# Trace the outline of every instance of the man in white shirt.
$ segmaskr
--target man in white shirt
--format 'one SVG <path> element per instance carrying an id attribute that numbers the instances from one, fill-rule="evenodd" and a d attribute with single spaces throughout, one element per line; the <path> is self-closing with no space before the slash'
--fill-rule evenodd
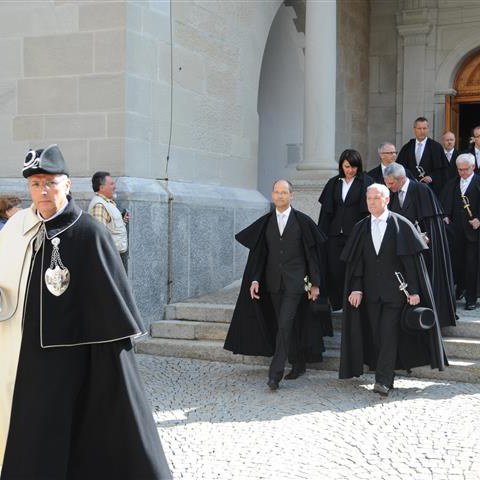
<path id="1" fill-rule="evenodd" d="M 443 134 L 442 139 L 442 144 L 444 148 L 445 155 L 449 163 L 449 178 L 456 178 L 458 175 L 456 165 L 456 159 L 459 155 L 459 151 L 455 147 L 456 139 L 454 133 L 450 131 L 448 131 Z"/>
<path id="2" fill-rule="evenodd" d="M 415 137 L 405 144 L 399 152 L 397 162 L 410 170 L 417 180 L 423 182 L 431 187 L 434 192 L 439 195 L 444 185 L 448 180 L 448 172 L 449 164 L 441 144 L 430 138 L 428 138 L 429 126 L 428 120 L 424 117 L 419 117 L 415 120 L 413 130 Z"/>
<path id="3" fill-rule="evenodd" d="M 324 288 L 324 269 L 321 251 L 325 239 L 312 219 L 305 214 L 291 207 L 293 196 L 292 184 L 285 180 L 278 180 L 273 184 L 272 199 L 276 209 L 262 217 L 236 235 L 236 239 L 250 250 L 241 288 L 224 348 L 238 354 L 272 356 L 267 383 L 270 390 L 277 390 L 282 379 L 293 380 L 305 373 L 306 362 L 315 361 L 310 355 L 313 350 L 320 350 L 320 356 L 316 361 L 320 361 L 323 348 L 322 336 L 329 333 L 322 331 L 315 333 L 309 328 L 313 326 L 308 320 L 308 300 L 315 302 Z M 284 369 L 288 358 L 292 364 L 292 371 L 284 377 Z M 316 318 L 312 324 L 320 325 L 322 319 Z M 331 329 L 330 312 L 327 312 L 327 320 Z"/>
<path id="4" fill-rule="evenodd" d="M 473 127 L 472 136 L 472 140 L 473 140 L 468 149 L 461 153 L 471 153 L 475 158 L 474 171 L 477 175 L 480 171 L 480 126 Z"/>
<path id="5" fill-rule="evenodd" d="M 373 391 L 386 397 L 393 387 L 395 369 L 409 369 L 415 366 L 429 364 L 434 368 L 443 369 L 443 352 L 438 323 L 428 332 L 405 333 L 399 324 L 405 305 L 424 305 L 435 308 L 427 272 L 420 254 L 428 248 L 424 241 L 406 218 L 387 210 L 389 191 L 385 185 L 373 184 L 367 188 L 367 205 L 371 215 L 357 223 L 346 245 L 341 257 L 347 264 L 345 291 L 348 298 L 343 318 L 339 378 L 349 378 L 362 375 L 364 363 L 375 371 L 375 383 Z M 408 292 L 403 292 L 399 287 L 399 276 L 408 286 Z"/>
<path id="6" fill-rule="evenodd" d="M 474 173 L 475 165 L 475 156 L 469 153 L 458 155 L 456 161 L 459 177 L 450 181 L 442 192 L 441 201 L 445 215 L 445 221 L 452 233 L 453 243 L 453 257 L 454 275 L 458 299 L 465 295 L 465 310 L 475 310 L 478 293 L 477 288 L 477 279 L 479 267 L 479 251 L 480 205 L 480 177 Z"/>

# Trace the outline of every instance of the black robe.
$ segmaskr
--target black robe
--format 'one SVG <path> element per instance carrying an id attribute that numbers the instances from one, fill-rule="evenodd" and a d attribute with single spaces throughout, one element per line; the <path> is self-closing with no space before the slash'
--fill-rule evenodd
<path id="1" fill-rule="evenodd" d="M 389 222 L 393 222 L 395 228 L 397 255 L 410 255 L 414 256 L 420 289 L 421 305 L 435 309 L 436 325 L 426 332 L 412 333 L 400 329 L 398 344 L 398 350 L 396 368 L 408 370 L 414 367 L 426 365 L 443 370 L 447 362 L 444 350 L 431 286 L 421 252 L 425 250 L 426 246 L 422 239 L 411 223 L 400 215 L 390 212 Z M 346 262 L 347 266 L 344 301 L 344 314 L 342 322 L 342 333 L 339 378 L 345 378 L 358 377 L 364 373 L 364 363 L 373 371 L 376 367 L 376 361 L 373 344 L 372 333 L 362 304 L 357 308 L 352 307 L 348 301 L 348 296 L 351 292 L 351 282 L 356 263 L 361 257 L 364 243 L 370 233 L 370 222 L 368 216 L 357 224 L 342 254 L 342 259 Z"/>
<path id="2" fill-rule="evenodd" d="M 274 353 L 277 328 L 275 316 L 269 293 L 265 290 L 264 272 L 259 280 L 260 288 L 260 300 L 252 300 L 250 296 L 250 286 L 266 252 L 265 232 L 269 219 L 276 211 L 272 211 L 257 220 L 235 236 L 236 240 L 250 250 L 242 281 L 241 287 L 225 342 L 224 348 L 236 354 L 271 357 Z M 315 304 L 308 300 L 306 293 L 299 304 L 292 334 L 292 338 L 297 339 L 292 344 L 289 354 L 289 361 L 294 364 L 299 361 L 318 362 L 322 360 L 322 354 L 325 350 L 322 336 L 333 336 L 330 310 L 318 311 Z M 326 270 L 322 267 L 324 237 L 310 217 L 292 208 L 291 214 L 295 215 L 301 230 L 302 240 L 306 257 L 320 264 L 320 271 L 322 276 Z M 320 296 L 325 284 L 325 278 L 320 279 Z"/>
<path id="3" fill-rule="evenodd" d="M 345 266 L 339 257 L 355 224 L 361 219 L 368 215 L 368 210 L 366 202 L 366 188 L 374 182 L 367 174 L 360 174 L 354 180 L 344 200 L 342 198 L 342 180 L 339 174 L 328 180 L 318 200 L 321 206 L 318 224 L 320 230 L 327 238 L 327 291 L 333 310 L 339 310 L 342 306 L 342 296 L 344 284 Z"/>
<path id="4" fill-rule="evenodd" d="M 432 177 L 432 183 L 428 184 L 438 196 L 449 178 L 449 163 L 445 155 L 444 150 L 442 145 L 431 138 L 427 138 L 422 157 L 419 166 L 423 168 L 425 175 Z M 412 173 L 418 181 L 422 178 L 417 169 L 417 164 L 415 156 L 416 139 L 414 137 L 402 147 L 398 155 L 397 162 L 402 165 Z"/>
<path id="5" fill-rule="evenodd" d="M 378 166 L 374 168 L 367 172 L 367 175 L 371 177 L 373 179 L 375 183 L 384 184 L 386 184 L 385 183 L 382 170 L 380 163 Z M 410 171 L 406 167 L 405 169 L 406 175 L 409 179 L 414 180 L 415 180 L 415 178 Z"/>
<path id="6" fill-rule="evenodd" d="M 108 231 L 89 215 L 82 213 L 71 198 L 64 212 L 45 224 L 47 238 L 31 261 L 30 280 L 26 290 L 22 338 L 9 429 L 1 480 L 33 479 L 65 480 L 90 479 L 149 480 L 171 478 L 169 470 L 137 369 L 131 337 L 144 330 L 118 252 Z M 62 263 L 70 272 L 70 285 L 62 295 L 56 297 L 45 288 L 44 274 L 50 263 L 52 248 L 51 238 L 55 236 L 60 239 L 59 249 Z"/>
<path id="7" fill-rule="evenodd" d="M 428 252 L 425 252 L 425 257 L 433 290 L 435 302 L 441 327 L 456 325 L 456 310 L 455 289 L 448 241 L 442 209 L 436 196 L 426 185 L 415 181 L 410 181 L 403 205 L 399 206 L 398 193 L 391 193 L 389 206 L 390 210 L 405 217 L 413 223 L 417 221 L 421 231 L 426 233 L 430 240 Z"/>

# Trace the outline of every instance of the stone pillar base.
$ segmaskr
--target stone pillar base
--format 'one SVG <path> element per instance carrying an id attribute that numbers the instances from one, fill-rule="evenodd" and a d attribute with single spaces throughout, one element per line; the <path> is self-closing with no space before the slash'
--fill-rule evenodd
<path id="1" fill-rule="evenodd" d="M 330 178 L 336 175 L 339 172 L 335 170 L 319 170 L 297 171 L 295 176 L 291 179 L 294 189 L 295 194 L 293 202 L 293 207 L 309 215 L 317 224 L 320 211 L 320 204 L 318 203 L 318 199 L 325 185 Z"/>

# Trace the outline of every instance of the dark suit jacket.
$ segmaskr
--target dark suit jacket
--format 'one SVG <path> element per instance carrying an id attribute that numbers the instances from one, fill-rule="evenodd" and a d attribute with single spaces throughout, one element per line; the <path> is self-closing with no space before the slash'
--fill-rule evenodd
<path id="1" fill-rule="evenodd" d="M 441 200 L 445 215 L 448 216 L 455 226 L 457 231 L 461 230 L 468 240 L 473 242 L 478 240 L 478 230 L 474 230 L 470 224 L 468 213 L 464 206 L 461 196 L 460 185 L 460 177 L 450 180 L 442 193 Z M 480 176 L 475 173 L 464 195 L 468 198 L 473 218 L 480 218 Z"/>
<path id="2" fill-rule="evenodd" d="M 475 156 L 476 158 L 475 151 L 475 145 L 473 142 L 467 149 L 459 153 L 469 153 Z M 480 169 L 476 161 L 475 166 L 474 173 L 479 174 L 480 174 Z"/>
<path id="3" fill-rule="evenodd" d="M 439 195 L 444 185 L 448 180 L 448 174 L 449 164 L 444 152 L 443 145 L 428 137 L 419 166 L 425 171 L 425 175 L 432 177 L 432 183 L 429 185 L 436 194 Z M 415 154 L 416 139 L 412 139 L 403 146 L 398 155 L 397 162 L 410 170 L 418 181 L 422 178 L 418 172 Z"/>
<path id="4" fill-rule="evenodd" d="M 419 293 L 417 275 L 414 262 L 411 256 L 397 256 L 396 238 L 392 215 L 388 214 L 387 227 L 378 254 L 375 251 L 371 234 L 367 234 L 363 247 L 360 260 L 356 263 L 356 267 L 353 273 L 351 291 L 356 290 L 362 291 L 365 302 L 375 303 L 379 302 L 396 304 L 402 306 L 406 303 L 405 294 L 399 290 L 399 283 L 394 272 L 401 272 L 408 284 L 409 294 Z M 369 224 L 371 229 L 371 218 Z"/>
<path id="5" fill-rule="evenodd" d="M 330 179 L 325 186 L 320 196 L 319 201 L 322 205 L 319 218 L 319 228 L 327 237 L 337 236 L 341 234 L 349 235 L 356 223 L 362 218 L 368 215 L 368 209 L 366 203 L 366 189 L 373 181 L 368 175 L 362 174 L 354 179 L 344 202 L 342 198 L 342 181 L 339 175 Z"/>
<path id="6" fill-rule="evenodd" d="M 456 164 L 456 159 L 460 153 L 455 147 L 454 149 L 449 164 L 448 175 L 449 179 L 456 178 L 458 177 L 458 172 Z M 448 162 L 448 158 L 447 156 L 447 160 Z"/>
<path id="7" fill-rule="evenodd" d="M 292 210 L 289 217 L 282 236 L 280 235 L 275 211 L 271 216 L 266 227 L 265 236 L 267 251 L 267 256 L 265 270 L 266 287 L 269 292 L 275 293 L 283 290 L 288 292 L 301 294 L 304 293 L 304 278 L 307 273 L 307 259 L 302 240 L 302 234 L 296 216 Z M 319 265 L 314 262 L 309 266 L 308 270 L 314 279 L 318 279 L 316 284 L 318 287 L 320 279 Z"/>

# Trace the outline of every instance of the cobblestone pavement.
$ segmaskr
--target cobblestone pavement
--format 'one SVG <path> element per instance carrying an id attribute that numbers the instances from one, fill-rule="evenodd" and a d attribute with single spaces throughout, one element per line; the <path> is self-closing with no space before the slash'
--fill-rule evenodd
<path id="1" fill-rule="evenodd" d="M 175 479 L 240 479 L 317 479 L 322 480 L 345 479 L 402 479 L 467 480 L 480 479 L 480 385 L 451 382 L 431 381 L 402 377 L 395 379 L 395 389 L 387 399 L 372 393 L 372 375 L 366 375 L 360 379 L 339 381 L 335 372 L 313 371 L 294 381 L 283 381 L 278 392 L 270 392 L 266 385 L 266 367 L 138 355 L 139 367 L 145 382 L 165 451 Z"/>

